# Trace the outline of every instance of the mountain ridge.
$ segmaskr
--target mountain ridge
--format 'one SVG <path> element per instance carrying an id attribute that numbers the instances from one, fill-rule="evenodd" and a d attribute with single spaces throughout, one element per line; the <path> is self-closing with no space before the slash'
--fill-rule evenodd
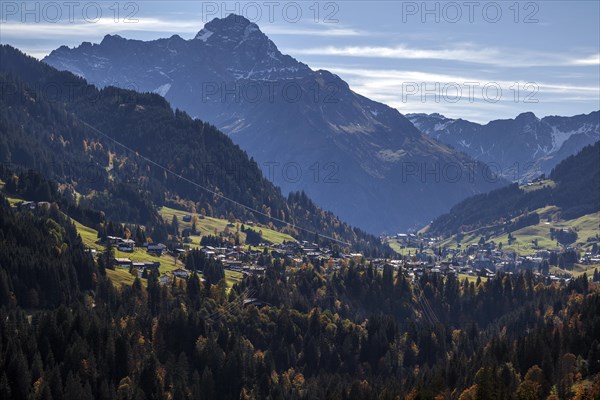
<path id="1" fill-rule="evenodd" d="M 0 101 L 7 113 L 2 113 L 0 121 L 0 161 L 39 171 L 61 184 L 79 191 L 84 199 L 118 220 L 140 223 L 151 223 L 151 203 L 162 206 L 175 199 L 194 207 L 207 209 L 207 215 L 233 215 L 245 219 L 256 219 L 263 223 L 273 222 L 266 215 L 329 236 L 334 236 L 367 248 L 382 248 L 378 239 L 342 222 L 330 212 L 319 208 L 303 193 L 294 193 L 286 197 L 263 176 L 255 162 L 226 136 L 210 124 L 192 119 L 184 112 L 172 109 L 165 99 L 155 94 L 142 93 L 111 87 L 99 90 L 69 72 L 61 72 L 24 54 L 9 46 L 1 46 L 0 78 L 4 89 Z M 148 160 L 164 166 L 198 185 L 194 186 L 170 174 Z M 100 138 L 87 124 L 109 135 L 122 146 Z M 51 86 L 59 89 L 56 96 L 49 100 L 42 89 Z M 256 215 L 240 204 L 262 212 Z M 200 190 L 200 186 L 211 189 L 211 193 Z M 222 196 L 236 201 L 238 205 L 232 204 Z M 123 145 L 134 151 L 124 150 Z"/>
<path id="2" fill-rule="evenodd" d="M 210 122 L 226 133 L 255 159 L 265 174 L 285 192 L 304 191 L 321 206 L 332 211 L 352 224 L 374 233 L 389 232 L 421 226 L 470 194 L 481 193 L 501 185 L 501 179 L 485 179 L 494 176 L 485 165 L 476 163 L 474 179 L 467 179 L 467 166 L 474 163 L 471 158 L 427 137 L 397 110 L 353 92 L 339 76 L 323 70 L 315 71 L 290 56 L 282 55 L 269 38 L 240 16 L 231 16 L 208 22 L 194 39 L 160 39 L 148 42 L 117 40 L 118 46 L 103 44 L 53 51 L 44 61 L 59 69 L 75 72 L 101 87 L 111 84 L 125 88 L 128 83 L 139 91 L 153 91 L 161 94 L 172 104 L 193 116 Z M 453 182 L 439 175 L 448 166 L 460 166 L 461 177 Z M 426 174 L 436 169 L 432 177 Z"/>
<path id="3" fill-rule="evenodd" d="M 559 116 L 547 116 L 539 119 L 533 112 L 524 112 L 512 119 L 493 120 L 484 125 L 462 119 L 452 119 L 439 114 L 408 114 L 407 117 L 424 133 L 465 153 L 474 158 L 492 165 L 499 170 L 505 178 L 515 181 L 523 181 L 530 180 L 542 174 L 547 174 L 563 159 L 578 152 L 584 147 L 600 139 L 600 110 L 585 114 L 581 114 L 569 117 Z"/>

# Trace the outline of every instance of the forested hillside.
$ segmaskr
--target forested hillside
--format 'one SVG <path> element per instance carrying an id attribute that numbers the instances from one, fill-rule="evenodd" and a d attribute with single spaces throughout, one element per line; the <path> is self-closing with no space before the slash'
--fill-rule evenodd
<path id="1" fill-rule="evenodd" d="M 561 218 L 566 219 L 578 218 L 583 215 L 600 211 L 600 141 L 593 145 L 587 146 L 579 153 L 564 160 L 552 170 L 547 180 L 541 180 L 542 187 L 536 190 L 528 190 L 521 188 L 516 183 L 484 194 L 474 196 L 463 201 L 452 208 L 449 213 L 443 215 L 434 220 L 428 230 L 429 234 L 447 236 L 463 231 L 475 229 L 483 226 L 503 223 L 528 212 L 551 205 L 561 207 Z"/>
<path id="2" fill-rule="evenodd" d="M 3 199 L 0 208 L 0 395 L 4 399 L 199 399 L 203 398 L 244 399 L 338 399 L 449 398 L 472 399 L 596 399 L 600 394 L 600 294 L 597 284 L 589 284 L 586 275 L 566 285 L 549 284 L 528 273 L 475 282 L 425 275 L 412 284 L 403 274 L 386 267 L 382 271 L 353 262 L 335 272 L 316 266 L 284 267 L 279 260 L 271 260 L 265 277 L 249 277 L 228 292 L 222 281 L 213 285 L 201 282 L 196 274 L 173 285 L 160 286 L 154 273 L 149 276 L 146 290 L 139 280 L 117 291 L 84 251 L 72 225 L 52 207 L 30 211 L 15 211 Z"/>
<path id="3" fill-rule="evenodd" d="M 111 87 L 99 90 L 72 74 L 58 71 L 21 53 L 10 46 L 3 45 L 0 49 L 0 77 L 2 86 L 0 126 L 0 162 L 13 164 L 15 169 L 29 168 L 39 171 L 61 184 L 61 188 L 79 193 L 82 204 L 105 212 L 111 219 L 151 226 L 158 222 L 157 205 L 173 204 L 191 211 L 205 209 L 208 215 L 217 216 L 233 214 L 240 219 L 253 219 L 265 223 L 271 222 L 297 236 L 314 238 L 314 234 L 288 226 L 278 220 L 350 242 L 359 249 L 375 253 L 388 251 L 377 239 L 343 223 L 331 213 L 320 209 L 304 194 L 292 194 L 287 198 L 263 176 L 255 162 L 213 126 L 191 118 L 185 113 L 172 109 L 162 97 L 154 94 L 143 94 Z M 162 167 L 166 167 L 181 177 L 168 173 Z"/>

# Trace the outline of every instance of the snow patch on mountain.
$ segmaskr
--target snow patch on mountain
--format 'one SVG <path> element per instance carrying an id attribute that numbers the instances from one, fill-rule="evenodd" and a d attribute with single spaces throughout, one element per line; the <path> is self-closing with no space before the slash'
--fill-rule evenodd
<path id="1" fill-rule="evenodd" d="M 168 83 L 160 86 L 152 92 L 155 93 L 156 93 L 164 97 L 167 94 L 171 87 L 171 85 L 172 84 Z"/>
<path id="2" fill-rule="evenodd" d="M 434 125 L 434 130 L 436 131 L 440 131 L 445 130 L 448 126 L 450 124 L 454 121 L 452 120 L 448 120 L 448 121 L 441 123 L 436 123 L 435 127 Z"/>
<path id="3" fill-rule="evenodd" d="M 459 142 L 459 143 L 462 147 L 469 148 L 470 148 L 471 144 L 472 143 L 467 143 L 465 139 L 461 139 Z"/>
<path id="4" fill-rule="evenodd" d="M 566 131 L 562 131 L 557 128 L 553 126 L 551 136 L 552 134 L 552 148 L 550 152 L 556 151 L 572 136 L 576 134 L 594 132 L 598 132 L 598 124 L 585 123 L 576 130 Z"/>
<path id="5" fill-rule="evenodd" d="M 194 39 L 197 40 L 201 40 L 199 41 L 205 42 L 215 33 L 207 29 L 202 29 L 202 30 L 198 32 Z"/>

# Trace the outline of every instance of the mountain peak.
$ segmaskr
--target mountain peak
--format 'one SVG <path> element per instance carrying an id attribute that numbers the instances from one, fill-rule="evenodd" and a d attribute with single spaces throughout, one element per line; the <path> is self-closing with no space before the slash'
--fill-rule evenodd
<path id="1" fill-rule="evenodd" d="M 525 112 L 518 115 L 515 120 L 538 120 L 538 119 L 534 113 L 532 112 Z"/>
<path id="2" fill-rule="evenodd" d="M 232 13 L 224 18 L 215 18 L 206 25 L 212 25 L 210 26 L 218 25 L 222 24 L 232 26 L 239 26 L 244 28 L 248 25 L 253 24 L 252 22 L 242 15 Z"/>
<path id="3" fill-rule="evenodd" d="M 442 119 L 449 119 L 443 115 L 439 113 L 433 113 L 431 114 L 430 115 L 430 116 L 435 118 Z"/>
<path id="4" fill-rule="evenodd" d="M 202 30 L 198 32 L 194 39 L 205 42 L 212 37 L 217 37 L 223 40 L 230 41 L 238 43 L 252 37 L 266 38 L 257 25 L 240 15 L 235 14 L 231 14 L 224 18 L 215 18 L 206 24 Z"/>
<path id="5" fill-rule="evenodd" d="M 108 45 L 115 44 L 121 42 L 123 42 L 127 40 L 120 36 L 121 35 L 115 34 L 114 35 L 106 34 L 100 44 L 104 45 Z"/>

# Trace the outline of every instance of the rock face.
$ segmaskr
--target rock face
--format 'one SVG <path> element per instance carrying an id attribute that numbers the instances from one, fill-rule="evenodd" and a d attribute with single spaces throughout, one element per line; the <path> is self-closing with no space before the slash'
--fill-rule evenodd
<path id="1" fill-rule="evenodd" d="M 321 206 L 334 212 L 347 221 L 373 233 L 389 232 L 422 226 L 457 202 L 471 195 L 489 190 L 504 183 L 491 174 L 487 167 L 423 134 L 406 118 L 396 110 L 357 94 L 339 77 L 327 71 L 313 71 L 308 66 L 280 52 L 258 26 L 239 16 L 232 15 L 211 21 L 192 39 L 185 40 L 178 36 L 146 42 L 107 35 L 100 44 L 84 43 L 76 48 L 60 47 L 43 60 L 56 68 L 73 72 L 100 86 L 110 85 L 159 93 L 177 107 L 220 128 L 255 159 L 269 178 L 285 192 L 303 190 Z"/>
<path id="2" fill-rule="evenodd" d="M 533 178 L 543 173 L 547 174 L 562 160 L 577 153 L 586 146 L 600 140 L 600 112 L 596 111 L 589 114 L 570 117 L 551 116 L 540 119 L 530 112 L 521 114 L 514 119 L 490 121 L 486 126 L 460 119 L 456 120 L 449 119 L 439 114 L 408 114 L 407 118 L 424 133 L 467 154 L 476 159 L 489 164 L 493 170 L 500 171 L 506 179 L 522 181 Z"/>

